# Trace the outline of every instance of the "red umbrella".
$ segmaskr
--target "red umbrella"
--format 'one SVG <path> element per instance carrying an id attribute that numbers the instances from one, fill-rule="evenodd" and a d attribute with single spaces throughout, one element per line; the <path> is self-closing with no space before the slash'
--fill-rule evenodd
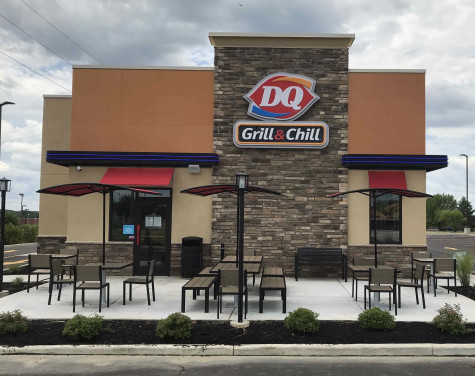
<path id="1" fill-rule="evenodd" d="M 361 189 L 344 192 L 337 193 L 326 196 L 329 197 L 335 197 L 352 193 L 360 193 L 369 196 L 371 201 L 373 204 L 373 217 L 374 239 L 374 244 L 375 266 L 377 269 L 377 244 L 378 246 L 377 238 L 376 215 L 376 198 L 383 196 L 387 194 L 395 194 L 401 196 L 413 198 L 416 197 L 421 197 L 423 198 L 432 197 L 431 195 L 424 193 L 405 189 L 395 188 L 364 188 L 366 189 Z"/>
<path id="2" fill-rule="evenodd" d="M 102 261 L 105 265 L 105 198 L 106 194 L 117 190 L 126 190 L 156 195 L 160 195 L 160 193 L 152 191 L 122 186 L 98 183 L 73 183 L 69 184 L 59 185 L 40 189 L 36 192 L 56 195 L 73 196 L 82 196 L 93 193 L 100 193 L 103 197 L 103 227 L 102 250 Z"/>

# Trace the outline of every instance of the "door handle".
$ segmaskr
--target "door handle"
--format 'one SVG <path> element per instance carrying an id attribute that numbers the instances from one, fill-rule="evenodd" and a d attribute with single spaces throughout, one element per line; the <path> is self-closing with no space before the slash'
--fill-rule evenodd
<path id="1" fill-rule="evenodd" d="M 136 245 L 139 246 L 140 244 L 140 224 L 137 224 L 136 227 Z"/>

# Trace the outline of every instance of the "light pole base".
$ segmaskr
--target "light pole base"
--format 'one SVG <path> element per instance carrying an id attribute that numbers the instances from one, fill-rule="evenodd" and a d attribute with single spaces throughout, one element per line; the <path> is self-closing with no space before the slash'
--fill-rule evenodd
<path id="1" fill-rule="evenodd" d="M 249 327 L 250 323 L 248 320 L 243 320 L 241 323 L 236 320 L 237 321 L 231 321 L 230 324 L 232 327 L 237 328 L 245 328 Z"/>
<path id="2" fill-rule="evenodd" d="M 470 234 L 471 230 L 469 227 L 465 227 L 464 230 L 464 234 Z"/>

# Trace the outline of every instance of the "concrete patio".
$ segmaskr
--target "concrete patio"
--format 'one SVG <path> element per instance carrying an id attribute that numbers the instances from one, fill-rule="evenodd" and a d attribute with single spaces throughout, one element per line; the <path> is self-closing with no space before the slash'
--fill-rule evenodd
<path id="1" fill-rule="evenodd" d="M 303 306 L 318 313 L 321 320 L 357 320 L 358 315 L 363 311 L 363 284 L 359 283 L 359 300 L 355 301 L 351 296 L 351 277 L 346 283 L 340 279 L 320 278 L 301 278 L 296 282 L 293 277 L 287 277 L 287 313 Z M 181 288 L 187 280 L 176 277 L 155 277 L 156 300 L 148 307 L 145 286 L 133 285 L 133 300 L 124 306 L 122 302 L 122 281 L 125 277 L 108 277 L 111 288 L 109 308 L 103 306 L 101 314 L 105 319 L 132 319 L 155 320 L 167 317 L 170 313 L 179 312 L 181 308 Z M 70 319 L 74 314 L 72 310 L 72 286 L 65 286 L 62 292 L 61 301 L 57 301 L 57 289 L 53 293 L 52 304 L 48 307 L 48 285 L 46 282 L 37 289 L 30 289 L 30 293 L 23 291 L 0 299 L 0 312 L 11 311 L 19 308 L 29 319 Z M 475 301 L 462 296 L 455 297 L 454 293 L 441 288 L 437 292 L 437 297 L 426 293 L 426 310 L 416 303 L 413 289 L 402 288 L 402 308 L 398 310 L 397 321 L 415 321 L 430 322 L 437 313 L 436 311 L 446 303 L 453 304 L 460 304 L 462 313 L 468 322 L 475 323 Z M 249 291 L 249 309 L 247 320 L 282 320 L 286 315 L 282 313 L 282 303 L 278 292 L 267 293 L 264 303 L 264 313 L 258 313 L 260 278 L 256 278 L 256 286 L 252 287 L 252 279 L 248 281 Z M 204 292 L 193 301 L 192 293 L 188 291 L 186 297 L 186 315 L 195 320 L 216 320 L 217 303 L 212 298 L 212 290 L 210 294 L 210 313 L 204 313 Z M 98 291 L 86 291 L 85 308 L 81 306 L 79 291 L 77 295 L 76 313 L 86 315 L 98 314 Z M 231 296 L 225 296 L 223 303 L 223 312 L 220 316 L 220 320 L 237 320 L 237 313 Z M 388 310 L 387 294 L 382 294 L 380 308 Z M 6 282 L 18 276 L 5 276 Z M 394 315 L 394 306 L 391 311 Z"/>

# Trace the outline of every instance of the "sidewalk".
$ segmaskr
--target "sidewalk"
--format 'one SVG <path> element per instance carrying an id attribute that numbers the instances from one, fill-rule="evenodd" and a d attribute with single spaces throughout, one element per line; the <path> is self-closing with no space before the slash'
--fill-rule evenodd
<path id="1" fill-rule="evenodd" d="M 287 313 L 303 306 L 320 314 L 319 320 L 340 320 L 355 321 L 363 310 L 363 286 L 359 284 L 359 300 L 355 301 L 351 296 L 351 279 L 346 282 L 337 279 L 323 278 L 302 278 L 296 281 L 291 277 L 287 277 Z M 181 310 L 181 288 L 187 280 L 176 277 L 155 277 L 156 300 L 148 307 L 145 286 L 134 285 L 132 302 L 126 301 L 126 306 L 122 304 L 122 277 L 108 277 L 111 289 L 109 308 L 103 306 L 101 314 L 105 319 L 132 319 L 155 320 L 161 319 Z M 30 293 L 23 291 L 1 299 L 1 311 L 9 311 L 19 309 L 30 319 L 68 319 L 74 316 L 72 309 L 72 286 L 64 286 L 61 301 L 57 301 L 57 290 L 53 291 L 52 305 L 48 306 L 48 284 L 42 284 L 38 290 L 30 288 Z M 438 288 L 437 298 L 431 293 L 425 293 L 427 309 L 415 303 L 414 289 L 402 288 L 402 308 L 398 310 L 396 321 L 415 321 L 430 322 L 444 304 L 460 304 L 463 315 L 471 323 L 475 323 L 475 301 L 460 295 L 456 298 L 453 292 L 448 294 L 446 289 Z M 249 307 L 248 320 L 283 320 L 287 314 L 282 314 L 282 305 L 279 292 L 268 292 L 264 302 L 264 313 L 258 313 L 258 300 L 260 279 L 256 277 L 256 287 L 249 280 Z M 216 320 L 217 303 L 210 297 L 210 313 L 204 313 L 204 293 L 192 301 L 192 292 L 187 292 L 185 314 L 194 320 Z M 76 313 L 86 315 L 98 314 L 98 291 L 86 291 L 85 308 L 81 307 L 79 292 L 77 296 Z M 237 320 L 237 313 L 231 296 L 225 296 L 223 303 L 223 312 L 220 316 L 220 320 Z M 387 294 L 381 294 L 381 309 L 388 309 Z M 17 276 L 5 276 L 5 281 L 11 280 Z M 394 306 L 391 311 L 394 315 Z"/>

